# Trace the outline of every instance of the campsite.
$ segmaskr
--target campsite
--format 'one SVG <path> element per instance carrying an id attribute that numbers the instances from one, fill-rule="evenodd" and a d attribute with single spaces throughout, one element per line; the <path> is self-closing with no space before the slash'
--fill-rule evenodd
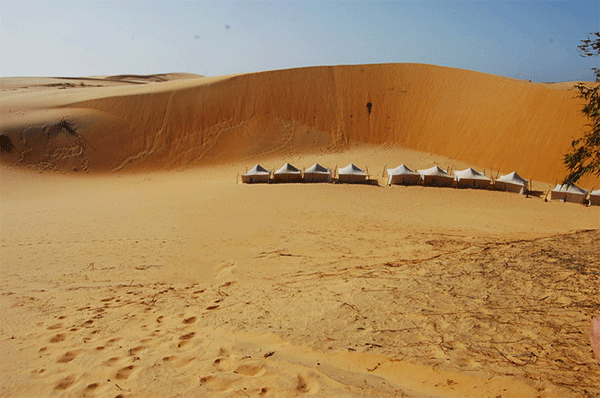
<path id="1" fill-rule="evenodd" d="M 426 185 L 430 186 L 497 190 L 529 195 L 533 194 L 548 200 L 586 204 L 593 206 L 598 205 L 597 191 L 587 191 L 574 184 L 557 184 L 555 188 L 546 192 L 530 190 L 530 183 L 514 172 L 494 178 L 487 177 L 484 173 L 479 172 L 470 167 L 464 170 L 455 170 L 452 175 L 438 166 L 414 172 L 403 164 L 393 169 L 387 169 L 385 165 L 382 177 L 387 176 L 387 185 Z M 259 164 L 242 174 L 241 179 L 243 183 L 298 183 L 302 182 L 315 183 L 344 183 L 380 185 L 378 179 L 370 177 L 368 173 L 351 163 L 338 171 L 337 166 L 332 170 L 317 163 L 305 170 L 301 170 L 286 162 L 279 170 L 273 172 L 269 171 Z"/>

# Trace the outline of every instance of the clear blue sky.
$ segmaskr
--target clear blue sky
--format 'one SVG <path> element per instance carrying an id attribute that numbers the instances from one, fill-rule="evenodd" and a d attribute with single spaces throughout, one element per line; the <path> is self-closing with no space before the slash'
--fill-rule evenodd
<path id="1" fill-rule="evenodd" d="M 211 76 L 308 66 L 376 63 L 425 63 L 466 69 L 541 82 L 593 80 L 590 69 L 600 63 L 598 58 L 580 58 L 576 47 L 590 32 L 600 30 L 599 2 L 556 1 L 552 2 L 448 2 L 444 1 L 358 2 L 339 1 L 325 2 L 290 1 L 264 2 L 191 1 L 185 2 L 94 2 L 88 1 L 34 2 L 2 0 L 0 4 L 0 76 L 75 76 L 185 72 Z"/>

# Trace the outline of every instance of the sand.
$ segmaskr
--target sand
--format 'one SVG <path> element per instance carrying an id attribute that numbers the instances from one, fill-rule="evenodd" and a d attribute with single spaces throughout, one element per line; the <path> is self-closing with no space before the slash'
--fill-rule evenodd
<path id="1" fill-rule="evenodd" d="M 284 154 L 320 153 L 324 150 L 344 150 L 353 142 L 401 147 L 451 157 L 499 173 L 518 171 L 524 178 L 555 183 L 567 174 L 561 161 L 572 140 L 581 136 L 587 128 L 587 121 L 580 111 L 583 104 L 569 83 L 549 84 L 534 83 L 464 70 L 419 64 L 371 65 L 304 68 L 211 78 L 178 74 L 148 76 L 144 85 L 141 78 L 118 77 L 87 79 L 0 79 L 0 132 L 12 140 L 16 150 L 2 157 L 2 162 L 33 168 L 86 172 L 169 170 Z M 69 135 L 58 127 L 59 121 L 67 121 L 80 136 Z M 587 189 L 600 184 L 598 177 L 582 180 Z"/>
<path id="2" fill-rule="evenodd" d="M 357 164 L 383 183 L 382 169 L 404 163 L 411 167 L 490 168 L 472 146 L 470 157 L 454 138 L 450 155 L 437 147 L 419 148 L 382 136 L 361 137 L 358 130 L 326 135 L 318 114 L 310 126 L 300 117 L 283 122 L 281 98 L 263 109 L 262 95 L 229 97 L 231 90 L 286 92 L 290 78 L 298 87 L 318 74 L 361 74 L 358 67 L 271 72 L 278 84 L 268 82 L 265 74 L 210 78 L 171 75 L 163 81 L 138 84 L 152 78 L 132 77 L 95 82 L 103 87 L 33 87 L 18 81 L 0 95 L 4 135 L 16 134 L 14 153 L 2 155 L 0 174 L 0 353 L 0 395 L 10 397 L 54 396 L 139 397 L 294 397 L 595 397 L 600 395 L 600 365 L 595 359 L 589 339 L 590 319 L 600 314 L 598 301 L 600 226 L 600 208 L 542 200 L 554 182 L 537 162 L 528 171 L 538 195 L 530 197 L 511 193 L 466 189 L 318 184 L 241 185 L 238 174 L 258 162 L 273 170 L 288 161 L 300 168 L 318 162 L 329 167 Z M 370 66 L 403 79 L 437 70 L 430 79 L 473 74 L 470 91 L 476 91 L 477 81 L 523 92 L 517 95 L 525 103 L 529 94 L 575 107 L 562 88 L 428 66 Z M 519 170 L 518 155 L 495 154 L 499 171 Z M 270 141 L 285 123 L 289 133 L 278 144 L 262 150 L 259 138 Z M 51 129 L 65 115 L 77 136 Z M 285 111 L 312 113 L 313 93 L 304 97 L 305 108 Z M 23 139 L 43 132 L 47 134 L 34 145 L 22 147 Z M 388 96 L 372 88 L 372 116 L 378 103 Z M 189 114 L 214 115 L 214 120 L 188 118 Z M 160 119 L 159 135 L 145 134 Z M 465 105 L 461 112 L 475 119 L 477 113 Z M 233 108 L 241 113 L 216 121 Z M 223 130 L 208 143 L 219 122 Z M 170 116 L 159 112 L 166 100 Z M 122 126 L 122 130 L 103 130 L 107 125 Z M 252 108 L 261 117 L 243 116 Z M 186 136 L 175 136 L 176 131 L 191 132 Z"/>

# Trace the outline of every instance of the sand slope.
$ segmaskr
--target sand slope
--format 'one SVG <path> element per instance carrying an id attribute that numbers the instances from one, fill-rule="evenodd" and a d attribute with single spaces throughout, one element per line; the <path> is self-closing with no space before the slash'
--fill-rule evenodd
<path id="1" fill-rule="evenodd" d="M 586 121 L 580 112 L 581 104 L 568 84 L 537 84 L 464 70 L 417 64 L 373 65 L 304 68 L 215 78 L 201 78 L 111 87 L 61 90 L 35 96 L 13 94 L 0 103 L 3 116 L 2 133 L 10 137 L 17 148 L 11 155 L 3 154 L 3 162 L 46 168 L 79 169 L 94 171 L 156 169 L 170 169 L 278 154 L 344 149 L 351 142 L 394 145 L 447 156 L 484 168 L 505 172 L 516 170 L 528 178 L 554 183 L 565 175 L 561 160 L 572 139 L 583 134 Z M 64 132 L 53 135 L 47 132 L 64 117 L 90 145 L 84 145 Z M 589 185 L 598 182 L 594 178 L 583 181 Z M 28 103 L 31 109 L 23 112 Z"/>

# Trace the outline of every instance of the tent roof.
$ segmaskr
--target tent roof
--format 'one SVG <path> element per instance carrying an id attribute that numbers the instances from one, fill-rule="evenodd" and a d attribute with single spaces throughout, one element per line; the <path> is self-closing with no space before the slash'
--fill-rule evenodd
<path id="1" fill-rule="evenodd" d="M 431 167 L 431 168 L 423 170 L 417 170 L 419 174 L 424 175 L 429 175 L 434 176 L 438 175 L 445 176 L 449 176 L 446 172 L 437 166 L 436 166 Z"/>
<path id="2" fill-rule="evenodd" d="M 388 176 L 389 175 L 418 175 L 418 173 L 416 173 L 411 170 L 403 164 L 402 164 L 397 167 L 393 169 L 387 169 Z"/>
<path id="3" fill-rule="evenodd" d="M 355 165 L 351 164 L 347 166 L 338 170 L 338 175 L 342 174 L 343 175 L 366 175 L 366 173 Z"/>
<path id="4" fill-rule="evenodd" d="M 323 173 L 330 174 L 331 172 L 331 170 L 317 163 L 314 164 L 314 165 L 305 170 L 305 173 Z"/>
<path id="5" fill-rule="evenodd" d="M 259 174 L 270 174 L 270 172 L 260 165 L 258 164 L 251 169 L 246 172 L 246 175 Z"/>
<path id="6" fill-rule="evenodd" d="M 551 191 L 556 192 L 564 192 L 578 194 L 585 195 L 589 192 L 573 184 L 568 184 L 560 185 L 562 184 L 557 184 L 555 188 Z"/>
<path id="7" fill-rule="evenodd" d="M 466 168 L 468 169 L 457 171 L 455 171 L 454 174 L 456 176 L 458 180 L 463 179 L 469 179 L 486 180 L 490 181 L 490 178 L 475 170 L 471 168 Z"/>
<path id="8" fill-rule="evenodd" d="M 600 189 L 593 191 L 590 192 L 590 195 L 596 196 L 600 196 Z"/>
<path id="9" fill-rule="evenodd" d="M 297 173 L 300 173 L 300 170 L 288 163 L 287 163 L 283 165 L 279 170 L 275 171 L 275 174 Z"/>
<path id="10" fill-rule="evenodd" d="M 496 181 L 505 182 L 520 185 L 527 186 L 528 184 L 527 180 L 526 180 L 520 176 L 515 172 L 511 172 L 511 173 L 502 176 L 496 179 Z"/>

